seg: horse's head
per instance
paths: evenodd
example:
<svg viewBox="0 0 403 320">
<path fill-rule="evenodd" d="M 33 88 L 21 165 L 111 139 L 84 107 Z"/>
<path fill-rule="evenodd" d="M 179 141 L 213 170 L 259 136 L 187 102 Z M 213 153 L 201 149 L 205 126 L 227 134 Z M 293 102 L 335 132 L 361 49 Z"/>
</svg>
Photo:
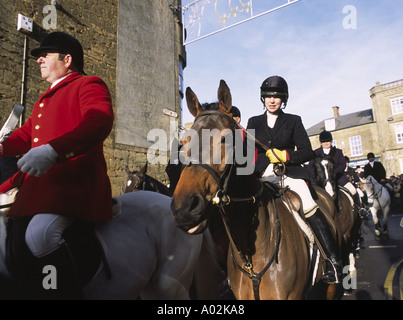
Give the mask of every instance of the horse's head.
<svg viewBox="0 0 403 320">
<path fill-rule="evenodd" d="M 235 123 L 229 112 L 232 107 L 232 101 L 230 91 L 225 81 L 221 80 L 218 92 L 218 103 L 201 105 L 195 93 L 188 87 L 186 91 L 187 104 L 190 112 L 195 118 L 193 126 L 186 134 L 182 153 L 180 159 L 185 165 L 173 195 L 171 207 L 173 215 L 178 226 L 191 233 L 195 231 L 198 226 L 202 224 L 198 231 L 204 230 L 209 211 L 208 206 L 222 187 L 222 180 L 228 177 L 227 170 L 232 163 Z"/>
<path fill-rule="evenodd" d="M 381 186 L 376 180 L 373 176 L 369 175 L 365 178 L 361 178 L 360 176 L 360 180 L 362 184 L 363 190 L 367 195 L 367 196 L 371 196 L 372 195 L 376 192 L 376 188 L 378 188 L 378 190 Z"/>
<path fill-rule="evenodd" d="M 332 196 L 335 194 L 336 182 L 335 175 L 335 171 L 334 169 L 335 165 L 333 159 L 327 155 L 322 156 L 316 156 L 314 160 L 315 174 L 315 180 L 317 185 L 323 188 Z"/>
<path fill-rule="evenodd" d="M 123 192 L 126 193 L 135 191 L 144 190 L 145 188 L 146 177 L 147 165 L 147 161 L 145 165 L 143 168 L 138 171 L 130 171 L 130 170 L 126 165 L 125 169 L 127 174 L 127 179 L 124 188 Z"/>
</svg>

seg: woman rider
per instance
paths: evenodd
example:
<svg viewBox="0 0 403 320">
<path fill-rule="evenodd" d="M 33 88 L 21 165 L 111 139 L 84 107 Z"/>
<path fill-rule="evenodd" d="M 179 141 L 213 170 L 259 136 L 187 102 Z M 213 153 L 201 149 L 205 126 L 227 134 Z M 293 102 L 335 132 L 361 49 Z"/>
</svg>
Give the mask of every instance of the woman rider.
<svg viewBox="0 0 403 320">
<path fill-rule="evenodd" d="M 283 176 L 284 185 L 288 185 L 290 189 L 298 193 L 302 200 L 305 218 L 311 227 L 327 256 L 326 271 L 322 279 L 328 283 L 339 283 L 341 272 L 341 263 L 338 245 L 323 214 L 313 198 L 308 185 L 310 179 L 309 172 L 301 165 L 312 159 L 314 155 L 309 138 L 301 120 L 300 116 L 284 113 L 282 109 L 286 107 L 289 95 L 287 82 L 281 76 L 272 76 L 263 81 L 261 88 L 261 100 L 265 108 L 265 113 L 261 115 L 250 118 L 247 126 L 248 130 L 254 129 L 256 139 L 270 148 L 267 152 L 258 146 L 255 172 L 263 180 L 280 182 L 273 170 L 273 164 L 281 162 L 276 158 L 279 157 L 286 165 L 286 170 Z"/>
</svg>

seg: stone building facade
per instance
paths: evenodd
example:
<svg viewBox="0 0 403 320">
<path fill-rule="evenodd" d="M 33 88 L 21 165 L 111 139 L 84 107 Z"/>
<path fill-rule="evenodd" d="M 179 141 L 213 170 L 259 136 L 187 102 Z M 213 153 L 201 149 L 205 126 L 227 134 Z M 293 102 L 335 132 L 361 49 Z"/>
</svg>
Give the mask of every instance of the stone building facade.
<svg viewBox="0 0 403 320">
<path fill-rule="evenodd" d="M 11 111 L 14 104 L 21 103 L 27 108 L 20 123 L 24 123 L 31 113 L 33 104 L 46 89 L 48 85 L 41 77 L 36 60 L 29 54 L 30 50 L 39 46 L 41 40 L 49 33 L 55 31 L 63 31 L 75 36 L 82 44 L 84 51 L 84 69 L 87 75 L 97 75 L 107 83 L 112 95 L 115 117 L 115 124 L 112 132 L 105 143 L 105 153 L 114 196 L 121 193 L 126 178 L 125 165 L 132 170 L 140 169 L 150 157 L 146 154 L 155 142 L 147 140 L 149 132 L 153 129 L 161 131 L 168 137 L 165 149 L 161 147 L 153 155 L 169 152 L 169 138 L 180 124 L 181 102 L 183 94 L 180 84 L 181 72 L 186 65 L 186 54 L 182 44 L 182 28 L 179 11 L 181 0 L 170 1 L 162 0 L 133 1 L 129 0 L 58 0 L 55 7 L 49 0 L 18 0 L 14 1 L 0 0 L 1 11 L 0 16 L 0 125 L 4 123 Z M 148 164 L 148 174 L 168 183 L 164 163 Z M 17 31 L 17 17 L 19 13 L 33 20 L 33 32 L 28 34 Z M 154 141 L 162 138 L 154 135 Z"/>
<path fill-rule="evenodd" d="M 374 87 L 369 90 L 372 104 L 372 108 L 344 115 L 340 114 L 339 107 L 333 107 L 333 117 L 325 120 L 306 130 L 307 131 L 314 149 L 320 147 L 319 138 L 320 131 L 326 130 L 331 131 L 336 146 L 344 151 L 342 152 L 349 157 L 351 161 L 351 166 L 363 166 L 368 162 L 366 157 L 369 152 L 373 152 L 378 160 L 382 162 L 387 172 L 387 176 L 394 175 L 398 175 L 403 173 L 403 80 L 399 80 L 384 84 L 377 83 Z"/>
<path fill-rule="evenodd" d="M 370 94 L 372 105 L 374 112 L 374 118 L 376 125 L 376 138 L 379 148 L 379 156 L 387 171 L 387 173 L 397 175 L 403 173 L 403 79 L 384 84 L 377 83 L 377 85 L 370 89 Z"/>
</svg>

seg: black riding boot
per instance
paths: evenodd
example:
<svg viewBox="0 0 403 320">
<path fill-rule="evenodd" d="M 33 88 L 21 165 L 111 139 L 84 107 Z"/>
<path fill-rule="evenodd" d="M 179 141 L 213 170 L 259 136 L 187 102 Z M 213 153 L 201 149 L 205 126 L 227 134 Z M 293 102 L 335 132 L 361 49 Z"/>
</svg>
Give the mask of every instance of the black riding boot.
<svg viewBox="0 0 403 320">
<path fill-rule="evenodd" d="M 48 265 L 53 266 L 56 268 L 51 268 L 48 274 L 49 279 L 45 279 L 47 276 L 45 271 L 43 278 L 43 286 L 41 298 L 49 300 L 78 300 L 83 299 L 82 288 L 79 282 L 77 268 L 70 250 L 67 244 L 64 244 L 52 253 L 38 259 L 38 263 L 42 269 Z M 47 289 L 45 287 L 45 283 L 56 285 Z M 52 275 L 56 275 L 56 281 L 52 277 Z"/>
<path fill-rule="evenodd" d="M 323 249 L 327 257 L 326 266 L 326 271 L 322 278 L 324 282 L 330 284 L 334 283 L 338 283 L 341 281 L 342 267 L 340 256 L 340 250 L 334 237 L 333 236 L 328 223 L 324 215 L 319 208 L 318 208 L 314 214 L 308 218 L 305 219 L 311 227 L 316 237 Z"/>
</svg>

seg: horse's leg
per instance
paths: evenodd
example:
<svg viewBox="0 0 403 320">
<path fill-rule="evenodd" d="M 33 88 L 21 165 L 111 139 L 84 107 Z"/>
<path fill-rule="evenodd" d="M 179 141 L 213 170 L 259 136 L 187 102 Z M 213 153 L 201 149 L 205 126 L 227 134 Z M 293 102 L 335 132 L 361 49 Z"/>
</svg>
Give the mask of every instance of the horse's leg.
<svg viewBox="0 0 403 320">
<path fill-rule="evenodd" d="M 390 205 L 386 205 L 383 209 L 383 221 L 382 225 L 383 229 L 383 234 L 386 240 L 389 239 L 388 230 L 388 217 L 390 209 Z"/>
<path fill-rule="evenodd" d="M 355 257 L 353 253 L 351 252 L 349 255 L 349 271 L 350 277 L 354 277 L 356 273 L 355 261 Z"/>
<path fill-rule="evenodd" d="M 370 209 L 372 216 L 374 224 L 375 230 L 375 235 L 377 240 L 380 240 L 381 228 L 377 214 L 377 209 L 375 207 L 375 202 L 372 207 Z"/>
</svg>

